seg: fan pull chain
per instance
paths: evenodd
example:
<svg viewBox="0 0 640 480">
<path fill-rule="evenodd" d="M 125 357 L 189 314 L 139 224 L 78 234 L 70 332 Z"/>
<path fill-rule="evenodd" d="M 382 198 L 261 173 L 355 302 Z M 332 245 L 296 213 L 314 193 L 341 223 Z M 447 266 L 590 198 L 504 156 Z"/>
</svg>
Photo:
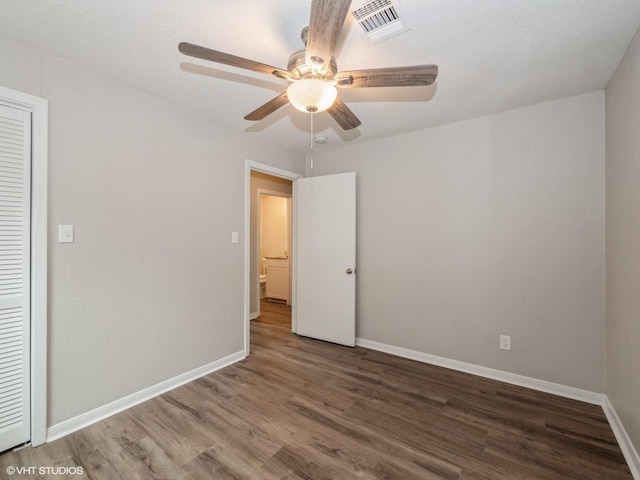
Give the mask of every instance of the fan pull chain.
<svg viewBox="0 0 640 480">
<path fill-rule="evenodd" d="M 314 141 L 314 114 L 310 113 L 311 118 L 310 137 L 310 168 L 313 169 L 314 167 L 313 147 Z"/>
</svg>

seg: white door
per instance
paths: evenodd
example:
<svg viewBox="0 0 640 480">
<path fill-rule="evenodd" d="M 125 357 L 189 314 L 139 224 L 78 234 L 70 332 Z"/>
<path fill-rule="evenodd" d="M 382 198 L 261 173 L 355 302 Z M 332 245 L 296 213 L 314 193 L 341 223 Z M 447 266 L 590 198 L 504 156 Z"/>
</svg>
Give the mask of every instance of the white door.
<svg viewBox="0 0 640 480">
<path fill-rule="evenodd" d="M 0 452 L 30 440 L 30 383 L 29 342 L 30 334 L 30 217 L 31 113 L 0 105 Z"/>
<path fill-rule="evenodd" d="M 340 174 L 299 179 L 294 182 L 294 201 L 296 228 L 296 284 L 294 321 L 296 332 L 300 335 L 349 346 L 355 346 L 356 240 L 356 173 Z"/>
</svg>

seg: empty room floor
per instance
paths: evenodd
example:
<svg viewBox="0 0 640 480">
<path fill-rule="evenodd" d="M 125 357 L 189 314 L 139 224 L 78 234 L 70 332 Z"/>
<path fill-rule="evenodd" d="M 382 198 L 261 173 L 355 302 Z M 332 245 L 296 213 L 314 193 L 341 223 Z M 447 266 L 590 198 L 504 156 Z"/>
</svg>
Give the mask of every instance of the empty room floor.
<svg viewBox="0 0 640 480">
<path fill-rule="evenodd" d="M 506 479 L 559 480 L 632 480 L 631 474 L 600 407 L 360 348 L 350 348 L 298 337 L 290 332 L 290 307 L 263 303 L 262 316 L 251 324 L 251 357 L 51 443 L 1 455 L 0 468 L 4 475 L 7 466 L 80 466 L 86 474 L 72 478 L 111 479 L 311 479 L 494 480 Z"/>
</svg>

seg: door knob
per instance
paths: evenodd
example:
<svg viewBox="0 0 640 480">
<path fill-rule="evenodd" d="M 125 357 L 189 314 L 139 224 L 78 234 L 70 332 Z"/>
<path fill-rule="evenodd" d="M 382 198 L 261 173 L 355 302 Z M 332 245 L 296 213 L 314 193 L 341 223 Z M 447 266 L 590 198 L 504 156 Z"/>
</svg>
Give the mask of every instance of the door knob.
<svg viewBox="0 0 640 480">
<path fill-rule="evenodd" d="M 347 274 L 351 275 L 353 272 L 354 271 L 350 268 L 349 267 L 346 271 Z"/>
</svg>

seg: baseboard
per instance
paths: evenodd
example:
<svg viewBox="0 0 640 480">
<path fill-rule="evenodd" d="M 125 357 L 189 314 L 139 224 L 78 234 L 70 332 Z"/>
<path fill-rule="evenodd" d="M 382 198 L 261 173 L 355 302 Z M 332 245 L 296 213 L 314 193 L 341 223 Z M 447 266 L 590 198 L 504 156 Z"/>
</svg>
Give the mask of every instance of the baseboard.
<svg viewBox="0 0 640 480">
<path fill-rule="evenodd" d="M 246 352 L 242 350 L 216 361 L 185 373 L 100 407 L 50 427 L 47 431 L 47 442 L 53 441 L 125 410 L 152 398 L 220 369 L 246 358 Z"/>
<path fill-rule="evenodd" d="M 250 313 L 250 320 L 254 320 L 258 318 L 259 317 L 259 313 L 257 312 L 253 312 L 255 313 Z"/>
<path fill-rule="evenodd" d="M 608 397 L 605 397 L 602 407 L 617 440 L 633 476 L 634 480 L 640 480 L 640 456 L 634 446 Z"/>
<path fill-rule="evenodd" d="M 605 398 L 603 394 L 554 383 L 472 364 L 391 345 L 381 343 L 361 338 L 356 338 L 356 345 L 410 359 L 459 371 L 491 379 L 569 398 L 597 405 L 602 405 Z"/>
</svg>

